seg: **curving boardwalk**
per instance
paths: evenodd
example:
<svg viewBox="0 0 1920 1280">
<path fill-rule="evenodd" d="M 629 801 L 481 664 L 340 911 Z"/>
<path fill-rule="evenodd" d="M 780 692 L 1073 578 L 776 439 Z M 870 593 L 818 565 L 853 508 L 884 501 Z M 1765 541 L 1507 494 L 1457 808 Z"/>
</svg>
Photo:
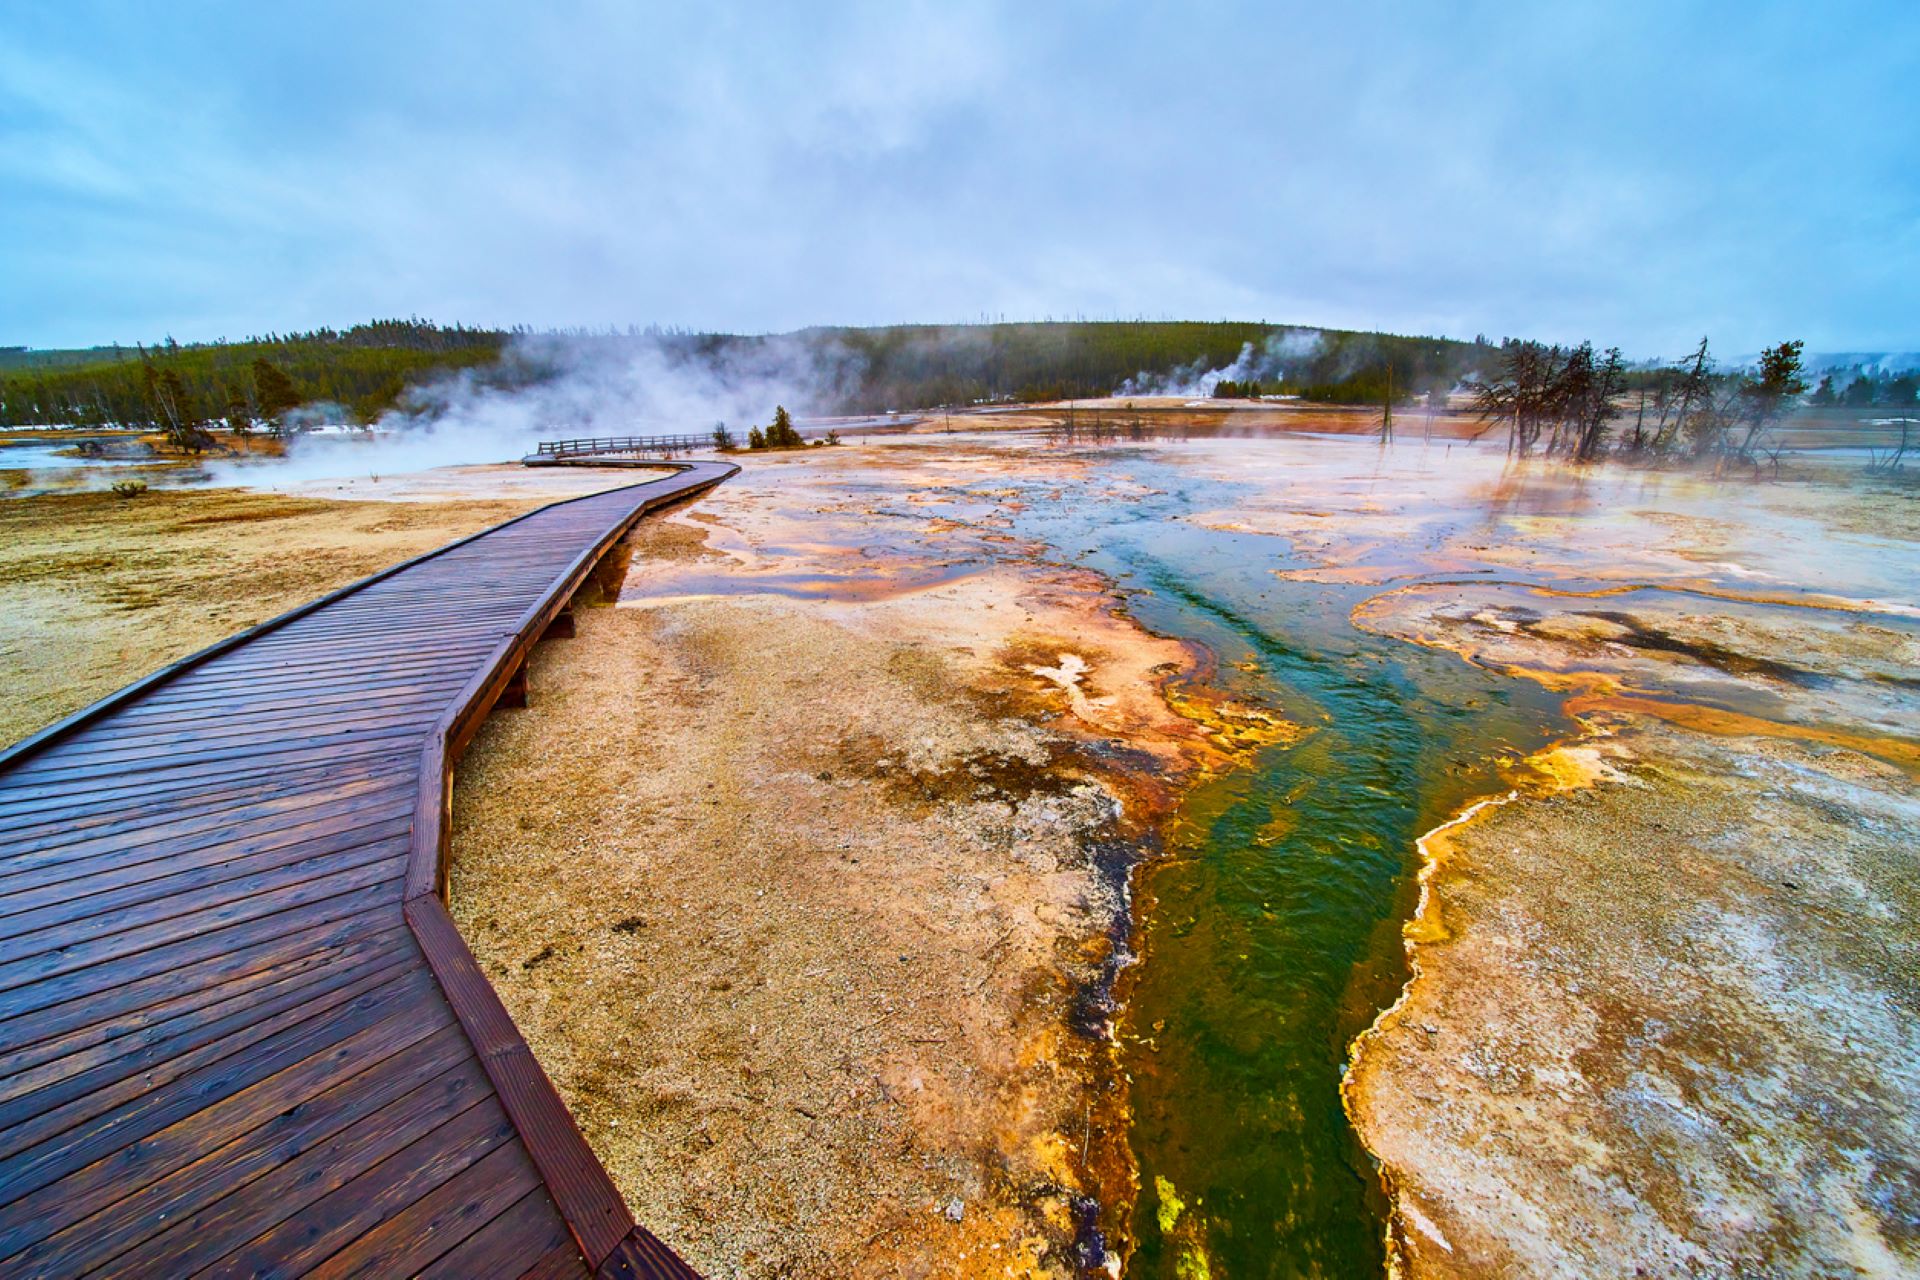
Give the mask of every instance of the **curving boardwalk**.
<svg viewBox="0 0 1920 1280">
<path fill-rule="evenodd" d="M 0 1276 L 687 1276 L 693 1273 L 633 1220 L 454 930 L 442 900 L 450 767 L 492 705 L 523 695 L 523 661 L 609 547 L 646 511 L 706 490 L 737 469 L 696 462 L 663 479 L 549 506 L 337 593 L 168 668 L 0 755 Z"/>
</svg>

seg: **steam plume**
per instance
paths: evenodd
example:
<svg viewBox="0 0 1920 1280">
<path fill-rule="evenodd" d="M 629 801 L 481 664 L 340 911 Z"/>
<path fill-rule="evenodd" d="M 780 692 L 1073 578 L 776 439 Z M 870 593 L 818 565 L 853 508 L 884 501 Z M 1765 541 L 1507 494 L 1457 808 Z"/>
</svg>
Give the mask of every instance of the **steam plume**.
<svg viewBox="0 0 1920 1280">
<path fill-rule="evenodd" d="M 292 438 L 286 457 L 273 463 L 215 462 L 208 469 L 215 484 L 292 483 L 369 474 L 402 474 L 445 466 L 511 461 L 532 452 L 539 439 L 560 436 L 650 434 L 704 434 L 722 422 L 742 441 L 750 424 L 768 421 L 777 403 L 801 414 L 830 406 L 858 379 L 860 360 L 839 344 L 774 337 L 713 349 L 677 336 L 526 335 L 514 338 L 496 366 L 464 371 L 421 386 L 374 424 L 372 440 L 356 433 L 304 434 Z"/>
</svg>

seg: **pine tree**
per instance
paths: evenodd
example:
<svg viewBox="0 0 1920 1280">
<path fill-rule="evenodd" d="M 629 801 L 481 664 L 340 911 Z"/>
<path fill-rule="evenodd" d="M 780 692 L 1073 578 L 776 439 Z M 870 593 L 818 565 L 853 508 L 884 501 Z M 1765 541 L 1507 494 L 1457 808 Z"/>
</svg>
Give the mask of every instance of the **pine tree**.
<svg viewBox="0 0 1920 1280">
<path fill-rule="evenodd" d="M 1759 364 L 1759 377 L 1742 387 L 1743 413 L 1748 428 L 1737 452 L 1741 458 L 1751 458 L 1756 438 L 1783 413 L 1787 405 L 1807 390 L 1802 363 L 1803 342 L 1795 339 L 1764 350 Z"/>
<path fill-rule="evenodd" d="M 289 376 L 263 357 L 255 357 L 251 366 L 255 387 L 255 399 L 261 416 L 273 423 L 280 423 L 284 414 L 302 403 L 303 398 Z"/>
<path fill-rule="evenodd" d="M 776 406 L 773 422 L 766 430 L 765 437 L 767 448 L 789 448 L 801 445 L 803 441 L 796 429 L 792 425 L 791 416 L 783 406 Z"/>
</svg>

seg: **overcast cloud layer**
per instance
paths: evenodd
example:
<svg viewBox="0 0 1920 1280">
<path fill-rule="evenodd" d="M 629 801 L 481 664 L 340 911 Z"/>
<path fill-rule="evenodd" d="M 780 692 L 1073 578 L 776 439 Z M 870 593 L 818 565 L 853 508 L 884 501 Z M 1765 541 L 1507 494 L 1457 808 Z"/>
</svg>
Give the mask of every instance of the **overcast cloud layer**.
<svg viewBox="0 0 1920 1280">
<path fill-rule="evenodd" d="M 42 4 L 0 0 L 0 342 L 46 346 L 245 335 L 407 313 L 477 324 L 668 324 L 753 332 L 813 324 L 1023 318 L 1225 318 L 1618 342 L 1637 355 L 1674 355 L 1705 331 L 1728 354 L 1794 335 L 1820 350 L 1920 347 L 1920 4 L 1410 4 L 725 6 L 608 4 Z"/>
</svg>

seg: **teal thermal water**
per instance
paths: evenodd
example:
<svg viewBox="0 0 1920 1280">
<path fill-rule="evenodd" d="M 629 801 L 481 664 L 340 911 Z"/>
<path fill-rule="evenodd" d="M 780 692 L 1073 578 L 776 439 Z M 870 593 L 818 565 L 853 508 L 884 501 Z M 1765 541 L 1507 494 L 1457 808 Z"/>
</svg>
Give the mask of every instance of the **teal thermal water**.
<svg viewBox="0 0 1920 1280">
<path fill-rule="evenodd" d="M 1131 613 L 1152 631 L 1204 644 L 1220 661 L 1216 681 L 1233 699 L 1270 709 L 1311 730 L 1296 742 L 1272 747 L 1190 793 L 1172 825 L 1165 855 L 1137 873 L 1137 964 L 1125 979 L 1121 1058 L 1132 1084 L 1131 1146 L 1141 1175 L 1132 1276 L 1357 1276 L 1381 1272 L 1384 1205 L 1342 1108 L 1338 1088 L 1349 1043 L 1397 993 L 1405 974 L 1398 929 L 1413 905 L 1418 837 L 1471 797 L 1498 789 L 1497 758 L 1534 749 L 1567 729 L 1555 696 L 1438 653 L 1359 631 L 1347 619 L 1352 606 L 1380 588 L 1281 580 L 1273 571 L 1301 567 L 1284 538 L 1210 530 L 1180 517 L 1231 505 L 1236 485 L 1199 478 L 1147 452 L 1112 451 L 1064 493 L 1033 494 L 1015 531 L 1117 581 Z"/>
</svg>

